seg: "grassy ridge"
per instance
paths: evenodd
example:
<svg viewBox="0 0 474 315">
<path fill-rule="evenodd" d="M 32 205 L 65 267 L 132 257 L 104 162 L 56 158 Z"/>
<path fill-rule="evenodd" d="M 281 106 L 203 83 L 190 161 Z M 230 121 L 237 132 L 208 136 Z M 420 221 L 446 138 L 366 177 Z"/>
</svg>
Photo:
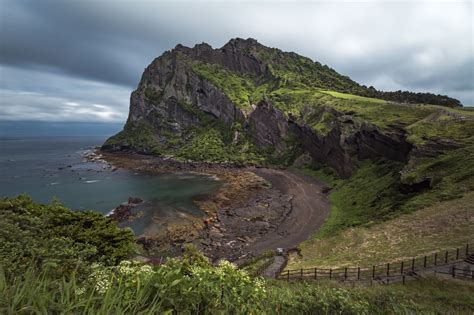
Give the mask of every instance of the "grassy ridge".
<svg viewBox="0 0 474 315">
<path fill-rule="evenodd" d="M 362 226 L 350 228 L 333 235 L 321 238 L 314 238 L 300 244 L 302 257 L 292 256 L 288 265 L 288 269 L 318 267 L 325 268 L 365 266 L 415 257 L 435 251 L 455 248 L 472 241 L 472 231 L 474 231 L 474 223 L 470 220 L 474 214 L 472 206 L 474 202 L 474 192 L 469 192 L 464 197 L 453 200 L 438 203 L 413 213 L 403 215 L 385 222 L 368 226 Z"/>
<path fill-rule="evenodd" d="M 351 94 L 338 92 L 334 91 L 327 91 L 323 90 L 320 92 L 339 98 L 343 99 L 347 99 L 371 103 L 384 104 L 388 102 L 386 101 L 381 99 L 365 97 Z"/>
<path fill-rule="evenodd" d="M 448 200 L 453 200 L 452 206 L 459 207 L 471 205 L 470 201 L 462 197 L 474 190 L 474 146 L 470 145 L 459 149 L 450 151 L 431 158 L 426 158 L 418 162 L 417 166 L 409 171 L 399 174 L 404 165 L 395 162 L 383 161 L 376 163 L 365 160 L 351 178 L 344 180 L 338 179 L 332 170 L 325 167 L 319 169 L 305 168 L 303 172 L 321 179 L 334 188 L 330 196 L 331 206 L 331 215 L 316 235 L 311 239 L 302 244 L 302 248 L 313 248 L 326 240 L 333 240 L 342 237 L 341 241 L 347 237 L 345 230 L 351 231 L 358 226 L 362 226 L 361 231 L 366 227 L 376 226 L 380 223 L 417 210 L 428 208 Z M 415 183 L 423 180 L 429 180 L 431 188 L 416 192 L 404 192 L 402 182 L 409 183 Z M 472 234 L 465 230 L 460 230 L 453 228 L 454 235 L 444 230 L 437 236 L 454 241 L 465 240 L 466 235 Z M 449 218 L 451 203 L 445 203 L 446 209 L 439 207 L 438 211 L 446 215 L 445 220 Z M 324 253 L 330 248 L 338 248 L 329 241 L 328 247 L 313 250 L 319 253 Z M 304 259 L 306 267 L 317 261 L 309 255 Z M 408 231 L 400 231 L 401 234 L 414 235 Z M 469 226 L 472 232 L 474 228 L 471 222 Z M 339 256 L 334 254 L 336 262 Z M 384 222 L 384 230 L 388 229 Z M 389 250 L 382 253 L 390 254 Z M 371 258 L 381 258 L 376 255 Z M 433 241 L 432 245 L 438 244 Z M 378 242 L 373 238 L 374 243 Z M 394 232 L 392 237 L 396 237 Z"/>
</svg>

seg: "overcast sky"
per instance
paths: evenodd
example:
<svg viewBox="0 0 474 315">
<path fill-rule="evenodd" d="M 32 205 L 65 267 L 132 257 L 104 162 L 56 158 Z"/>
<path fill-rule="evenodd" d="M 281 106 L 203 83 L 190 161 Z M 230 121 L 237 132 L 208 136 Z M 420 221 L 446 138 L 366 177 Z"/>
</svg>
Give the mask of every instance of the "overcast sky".
<svg viewBox="0 0 474 315">
<path fill-rule="evenodd" d="M 255 38 L 262 44 L 301 54 L 328 65 L 362 84 L 371 85 L 383 90 L 407 90 L 439 93 L 458 98 L 465 105 L 474 105 L 474 80 L 473 1 L 370 1 L 360 2 L 336 1 L 256 1 L 153 1 L 121 0 L 100 1 L 0 0 L 0 120 L 79 121 L 122 122 L 127 118 L 130 92 L 136 87 L 143 70 L 154 58 L 179 43 L 190 46 L 204 41 L 218 48 L 234 37 Z"/>
</svg>

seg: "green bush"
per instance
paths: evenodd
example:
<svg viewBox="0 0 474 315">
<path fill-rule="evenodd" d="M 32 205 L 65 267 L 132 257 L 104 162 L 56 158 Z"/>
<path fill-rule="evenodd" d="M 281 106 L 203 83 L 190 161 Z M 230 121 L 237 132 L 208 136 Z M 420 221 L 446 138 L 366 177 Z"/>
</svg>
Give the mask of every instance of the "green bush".
<svg viewBox="0 0 474 315">
<path fill-rule="evenodd" d="M 87 279 L 82 281 L 73 275 L 69 279 L 52 277 L 50 268 L 37 272 L 35 268 L 28 269 L 24 276 L 7 277 L 0 268 L 0 313 L 14 314 L 23 311 L 31 313 L 54 313 L 59 312 L 72 313 L 117 314 L 159 314 L 163 313 L 232 314 L 265 313 L 262 305 L 267 297 L 263 280 L 251 278 L 248 274 L 225 261 L 214 267 L 186 259 L 182 260 L 172 259 L 164 265 L 153 268 L 146 265 L 123 261 L 117 266 L 107 267 L 97 264 L 92 266 L 92 270 Z"/>
<path fill-rule="evenodd" d="M 108 265 L 115 264 L 128 257 L 134 250 L 134 236 L 131 230 L 118 228 L 115 222 L 99 213 L 89 211 L 83 212 L 70 210 L 58 203 L 43 205 L 34 203 L 30 197 L 23 195 L 16 198 L 5 198 L 0 201 L 0 263 L 8 274 L 22 274 L 33 262 L 38 265 L 47 264 L 54 267 L 54 271 L 59 275 L 67 274 L 78 269 L 87 269 L 91 262 L 100 262 Z"/>
</svg>

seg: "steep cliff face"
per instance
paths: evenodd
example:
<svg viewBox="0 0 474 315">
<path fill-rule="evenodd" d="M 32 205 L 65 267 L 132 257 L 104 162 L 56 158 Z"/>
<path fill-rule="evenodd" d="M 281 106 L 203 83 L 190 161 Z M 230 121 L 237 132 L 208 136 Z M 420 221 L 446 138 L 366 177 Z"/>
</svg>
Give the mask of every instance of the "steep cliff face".
<svg viewBox="0 0 474 315">
<path fill-rule="evenodd" d="M 407 126 L 431 113 L 413 106 L 389 103 L 383 100 L 361 97 L 367 89 L 330 68 L 293 53 L 286 53 L 274 48 L 268 48 L 251 39 L 233 39 L 221 48 L 215 49 L 204 43 L 191 48 L 179 45 L 154 60 L 145 70 L 137 88 L 131 95 L 129 116 L 123 131 L 109 139 L 103 146 L 103 150 L 127 150 L 150 154 L 171 155 L 178 159 L 218 162 L 231 162 L 257 164 L 282 161 L 287 164 L 300 154 L 309 154 L 314 163 L 328 165 L 343 177 L 349 177 L 357 167 L 358 161 L 369 159 L 375 161 L 381 158 L 406 163 L 413 146 L 407 139 Z M 378 112 L 391 121 L 390 125 L 377 117 Z"/>
</svg>

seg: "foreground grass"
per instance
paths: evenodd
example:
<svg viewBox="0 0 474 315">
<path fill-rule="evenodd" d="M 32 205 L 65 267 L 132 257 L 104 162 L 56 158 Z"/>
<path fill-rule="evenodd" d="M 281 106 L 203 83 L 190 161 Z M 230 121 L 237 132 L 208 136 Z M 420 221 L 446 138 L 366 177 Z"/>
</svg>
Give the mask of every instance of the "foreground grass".
<svg viewBox="0 0 474 315">
<path fill-rule="evenodd" d="M 367 227 L 358 227 L 347 229 L 333 236 L 322 238 L 313 238 L 304 242 L 300 246 L 302 256 L 291 256 L 287 268 L 291 269 L 315 267 L 328 268 L 351 266 L 365 266 L 404 259 L 429 253 L 438 250 L 455 248 L 466 243 L 472 242 L 472 235 L 474 231 L 474 223 L 472 219 L 474 215 L 474 192 L 469 192 L 462 198 L 438 203 L 413 213 L 402 215 L 397 218 L 375 225 Z"/>
<path fill-rule="evenodd" d="M 0 313 L 6 314 L 177 314 L 388 314 L 424 313 L 429 314 L 471 314 L 474 310 L 474 286 L 459 281 L 430 278 L 402 285 L 363 287 L 349 287 L 341 284 L 325 282 L 320 283 L 300 282 L 289 283 L 273 280 L 251 279 L 244 272 L 234 269 L 228 265 L 224 267 L 203 267 L 195 264 L 187 265 L 176 262 L 172 265 L 160 267 L 154 270 L 147 266 L 135 268 L 130 267 L 118 269 L 119 273 L 112 276 L 101 273 L 99 283 L 109 283 L 109 286 L 85 285 L 72 276 L 59 279 L 50 278 L 47 272 L 36 273 L 32 269 L 21 277 L 7 280 L 4 274 L 0 271 Z"/>
<path fill-rule="evenodd" d="M 387 286 L 363 287 L 355 287 L 349 288 L 344 285 L 329 282 L 313 283 L 296 282 L 292 283 L 278 282 L 272 282 L 273 289 L 269 292 L 271 296 L 279 301 L 275 306 L 276 313 L 287 314 L 314 314 L 322 311 L 321 304 L 338 305 L 337 313 L 350 314 L 409 314 L 413 313 L 432 314 L 471 314 L 474 309 L 474 285 L 465 282 L 432 278 L 427 278 L 420 281 L 409 282 L 405 285 L 399 284 Z M 292 304 L 291 308 L 285 307 Z"/>
</svg>

